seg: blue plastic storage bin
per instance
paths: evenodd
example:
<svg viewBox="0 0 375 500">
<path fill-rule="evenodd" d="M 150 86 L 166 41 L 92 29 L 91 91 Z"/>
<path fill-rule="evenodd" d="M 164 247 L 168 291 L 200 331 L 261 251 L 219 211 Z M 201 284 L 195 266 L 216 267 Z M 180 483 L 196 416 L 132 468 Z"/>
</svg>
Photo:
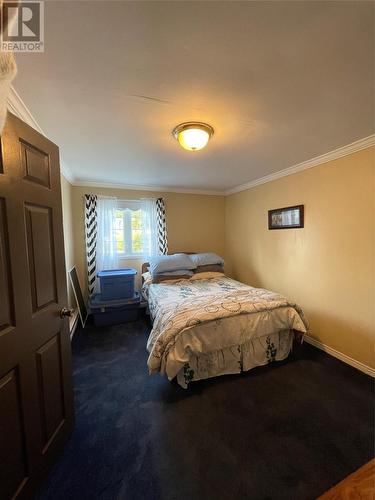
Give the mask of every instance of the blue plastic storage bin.
<svg viewBox="0 0 375 500">
<path fill-rule="evenodd" d="M 123 269 L 106 270 L 98 272 L 98 275 L 100 282 L 101 295 L 103 300 L 113 300 L 131 298 L 134 296 L 134 282 L 137 271 L 132 268 L 125 268 Z"/>
<path fill-rule="evenodd" d="M 96 294 L 92 296 L 89 302 L 91 312 L 93 315 L 95 326 L 106 326 L 124 323 L 130 321 L 134 321 L 138 319 L 138 312 L 140 304 L 140 295 L 137 291 L 132 298 L 128 299 L 107 301 L 103 299 L 102 294 Z"/>
</svg>

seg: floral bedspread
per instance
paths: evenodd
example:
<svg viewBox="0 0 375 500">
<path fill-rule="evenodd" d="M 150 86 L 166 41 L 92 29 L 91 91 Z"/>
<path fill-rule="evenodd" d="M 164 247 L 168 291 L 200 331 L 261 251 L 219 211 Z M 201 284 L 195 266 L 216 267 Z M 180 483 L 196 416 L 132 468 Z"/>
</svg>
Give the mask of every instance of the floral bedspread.
<svg viewBox="0 0 375 500">
<path fill-rule="evenodd" d="M 268 290 L 251 287 L 227 277 L 221 277 L 198 281 L 182 280 L 171 284 L 167 282 L 149 285 L 142 291 L 148 299 L 150 313 L 153 320 L 153 328 L 148 339 L 147 346 L 149 352 L 148 365 L 150 373 L 166 373 L 171 380 L 192 357 L 202 354 L 242 344 L 263 336 L 286 330 L 300 331 L 302 335 L 308 331 L 308 324 L 300 307 L 283 296 Z"/>
</svg>

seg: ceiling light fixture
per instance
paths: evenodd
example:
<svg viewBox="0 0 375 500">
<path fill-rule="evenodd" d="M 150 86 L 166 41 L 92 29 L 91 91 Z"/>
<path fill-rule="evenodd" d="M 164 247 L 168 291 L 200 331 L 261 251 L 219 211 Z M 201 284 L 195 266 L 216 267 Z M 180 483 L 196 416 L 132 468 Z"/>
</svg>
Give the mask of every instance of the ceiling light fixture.
<svg viewBox="0 0 375 500">
<path fill-rule="evenodd" d="M 209 125 L 205 123 L 199 122 L 186 122 L 178 125 L 173 129 L 172 134 L 182 147 L 187 150 L 192 151 L 196 151 L 204 148 L 207 144 L 210 138 L 214 134 L 214 129 Z"/>
</svg>

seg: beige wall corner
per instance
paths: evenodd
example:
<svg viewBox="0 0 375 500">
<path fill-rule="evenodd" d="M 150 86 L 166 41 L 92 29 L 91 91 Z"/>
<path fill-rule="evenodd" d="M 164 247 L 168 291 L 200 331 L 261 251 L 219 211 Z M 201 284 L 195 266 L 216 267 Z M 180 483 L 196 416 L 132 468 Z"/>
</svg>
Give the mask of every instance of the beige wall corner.
<svg viewBox="0 0 375 500">
<path fill-rule="evenodd" d="M 213 251 L 223 255 L 225 243 L 224 239 L 225 201 L 223 196 L 188 194 L 165 192 L 137 191 L 133 190 L 76 186 L 72 186 L 73 231 L 72 236 L 74 261 L 76 265 L 80 282 L 85 294 L 87 289 L 84 224 L 84 195 L 89 193 L 107 196 L 115 196 L 120 199 L 137 199 L 151 197 L 161 197 L 165 198 L 169 252 L 186 251 Z M 122 267 L 135 267 L 138 272 L 136 283 L 138 289 L 140 285 L 140 278 L 142 259 L 124 260 L 121 261 Z"/>
<path fill-rule="evenodd" d="M 62 174 L 61 177 L 61 186 L 62 198 L 63 218 L 64 240 L 66 269 L 67 273 L 75 265 L 74 245 L 73 228 L 73 210 L 72 199 L 73 187 Z M 76 304 L 72 288 L 67 274 L 68 302 L 70 307 L 76 308 Z"/>
<path fill-rule="evenodd" d="M 282 293 L 302 306 L 311 324 L 311 336 L 320 342 L 374 369 L 375 325 L 375 271 L 374 267 L 375 211 L 374 207 L 375 179 L 374 148 L 369 148 L 322 165 L 226 197 L 226 255 L 228 267 L 235 278 L 258 287 L 263 287 Z M 297 204 L 305 204 L 305 227 L 301 229 L 277 230 L 269 231 L 267 223 L 268 210 Z"/>
</svg>

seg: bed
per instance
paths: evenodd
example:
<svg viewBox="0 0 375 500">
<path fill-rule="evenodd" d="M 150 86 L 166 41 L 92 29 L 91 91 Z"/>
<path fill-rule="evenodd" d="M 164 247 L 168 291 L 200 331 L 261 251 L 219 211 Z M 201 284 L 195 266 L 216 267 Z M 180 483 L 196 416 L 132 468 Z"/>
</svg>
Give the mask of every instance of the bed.
<svg viewBox="0 0 375 500">
<path fill-rule="evenodd" d="M 167 376 L 169 380 L 176 378 L 180 386 L 186 389 L 190 382 L 228 374 L 234 374 L 287 358 L 291 351 L 295 339 L 301 342 L 308 329 L 308 324 L 300 307 L 278 294 L 268 290 L 251 287 L 226 276 L 212 273 L 216 276 L 205 279 L 179 279 L 156 284 L 145 281 L 142 286 L 142 294 L 147 301 L 150 315 L 153 326 L 147 342 L 147 348 L 149 352 L 148 365 L 150 374 L 159 373 Z M 148 269 L 148 263 L 142 265 L 142 273 Z"/>
</svg>

